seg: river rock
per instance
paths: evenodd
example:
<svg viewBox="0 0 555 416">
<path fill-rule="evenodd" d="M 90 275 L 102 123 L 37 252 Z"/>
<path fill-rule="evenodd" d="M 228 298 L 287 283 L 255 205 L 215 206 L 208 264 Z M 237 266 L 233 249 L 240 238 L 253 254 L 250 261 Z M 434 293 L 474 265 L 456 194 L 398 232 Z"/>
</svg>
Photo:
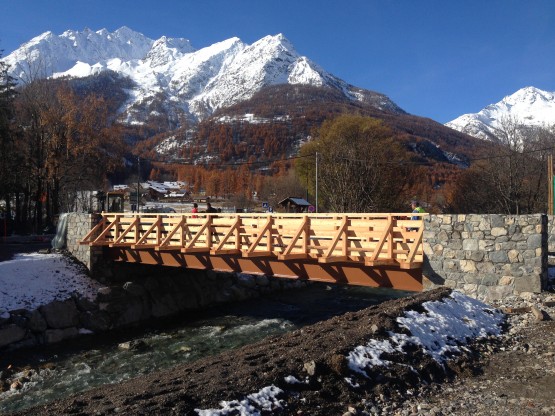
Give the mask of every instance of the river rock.
<svg viewBox="0 0 555 416">
<path fill-rule="evenodd" d="M 107 331 L 111 326 L 111 321 L 109 316 L 106 312 L 102 311 L 86 311 L 81 313 L 79 318 L 81 325 L 85 328 L 90 330 L 94 332 L 100 332 Z"/>
<path fill-rule="evenodd" d="M 46 344 L 51 344 L 59 342 L 63 340 L 75 337 L 79 335 L 79 331 L 75 326 L 70 328 L 58 329 L 49 329 L 44 332 L 44 339 Z"/>
<path fill-rule="evenodd" d="M 179 300 L 174 294 L 165 292 L 158 291 L 156 292 L 152 292 L 150 293 L 152 300 L 152 316 L 157 317 L 169 316 L 182 310 L 182 306 Z"/>
<path fill-rule="evenodd" d="M 79 322 L 79 313 L 73 299 L 69 299 L 65 301 L 54 301 L 39 308 L 40 311 L 44 317 L 49 327 L 55 329 L 60 329 L 77 326 Z"/>
<path fill-rule="evenodd" d="M 144 351 L 149 349 L 150 348 L 148 344 L 143 340 L 141 339 L 137 339 L 139 340 L 134 340 L 125 342 L 118 344 L 118 348 L 123 350 L 138 351 Z"/>
<path fill-rule="evenodd" d="M 150 309 L 147 302 L 140 298 L 133 297 L 125 300 L 125 308 L 122 314 L 117 317 L 115 317 L 114 322 L 116 326 L 127 326 L 128 324 L 132 324 L 148 319 L 150 316 Z"/>
<path fill-rule="evenodd" d="M 27 326 L 31 331 L 36 332 L 42 332 L 46 330 L 48 326 L 46 321 L 40 312 L 37 309 L 29 313 L 29 317 Z"/>
<path fill-rule="evenodd" d="M 87 298 L 83 296 L 77 296 L 74 298 L 77 308 L 81 311 L 92 311 L 98 309 L 98 306 L 94 302 Z"/>
<path fill-rule="evenodd" d="M 12 324 L 0 329 L 0 347 L 1 347 L 17 342 L 21 340 L 25 337 L 26 331 L 22 328 L 14 324 Z"/>
</svg>

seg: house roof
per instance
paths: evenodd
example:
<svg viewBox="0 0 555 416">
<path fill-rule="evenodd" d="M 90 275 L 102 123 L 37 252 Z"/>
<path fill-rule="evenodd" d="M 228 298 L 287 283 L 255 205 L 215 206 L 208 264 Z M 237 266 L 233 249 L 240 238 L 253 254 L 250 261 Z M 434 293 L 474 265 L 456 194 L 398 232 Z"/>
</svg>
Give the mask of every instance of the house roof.
<svg viewBox="0 0 555 416">
<path fill-rule="evenodd" d="M 313 205 L 309 203 L 309 202 L 302 198 L 293 197 L 289 197 L 279 202 L 279 205 L 284 205 L 289 202 L 295 205 L 300 206 L 308 206 L 306 207 Z"/>
</svg>

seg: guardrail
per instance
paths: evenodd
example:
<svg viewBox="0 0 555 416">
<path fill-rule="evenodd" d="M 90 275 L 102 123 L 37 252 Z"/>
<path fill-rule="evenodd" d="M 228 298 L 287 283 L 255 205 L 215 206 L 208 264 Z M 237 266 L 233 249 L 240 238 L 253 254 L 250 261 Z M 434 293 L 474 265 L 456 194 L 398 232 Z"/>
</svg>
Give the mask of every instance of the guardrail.
<svg viewBox="0 0 555 416">
<path fill-rule="evenodd" d="M 294 259 L 316 259 L 320 263 L 351 262 L 361 263 L 367 266 L 397 266 L 402 269 L 420 268 L 423 260 L 422 238 L 424 214 L 407 213 L 366 214 L 353 213 L 331 214 L 225 214 L 121 213 L 103 213 L 101 220 L 80 242 L 92 246 L 125 247 L 133 250 L 176 251 L 183 253 L 208 253 L 212 256 L 237 255 L 245 258 L 272 257 L 282 261 Z"/>
</svg>

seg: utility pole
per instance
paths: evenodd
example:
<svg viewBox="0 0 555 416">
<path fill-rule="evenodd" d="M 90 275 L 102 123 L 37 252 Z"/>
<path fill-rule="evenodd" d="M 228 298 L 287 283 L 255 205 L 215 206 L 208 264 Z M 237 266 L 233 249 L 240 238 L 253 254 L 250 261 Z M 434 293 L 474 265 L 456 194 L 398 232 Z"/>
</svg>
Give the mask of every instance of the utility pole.
<svg viewBox="0 0 555 416">
<path fill-rule="evenodd" d="M 137 208 L 137 213 L 141 212 L 140 211 L 139 205 L 140 201 L 140 158 L 138 155 L 137 159 L 138 163 L 138 168 L 137 187 L 137 196 L 136 200 Z"/>
<path fill-rule="evenodd" d="M 316 213 L 320 212 L 318 210 L 318 152 L 316 152 L 315 155 L 315 211 Z"/>
<path fill-rule="evenodd" d="M 547 174 L 548 184 L 548 215 L 554 215 L 554 192 L 553 169 L 553 157 L 551 153 L 547 158 L 548 164 L 548 170 Z"/>
</svg>

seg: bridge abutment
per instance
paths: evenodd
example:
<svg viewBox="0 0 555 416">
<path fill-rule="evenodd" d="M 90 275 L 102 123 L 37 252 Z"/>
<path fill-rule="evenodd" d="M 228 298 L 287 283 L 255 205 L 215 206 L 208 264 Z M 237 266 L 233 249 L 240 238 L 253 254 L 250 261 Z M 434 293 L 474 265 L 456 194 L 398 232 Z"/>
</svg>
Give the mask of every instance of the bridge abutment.
<svg viewBox="0 0 555 416">
<path fill-rule="evenodd" d="M 101 219 L 100 214 L 76 213 L 69 213 L 67 221 L 68 223 L 67 228 L 66 245 L 67 249 L 75 258 L 86 266 L 92 276 L 99 281 L 104 282 L 112 277 L 112 261 L 107 259 L 104 255 L 104 250 L 102 246 L 97 246 L 81 245 L 80 242 Z"/>
<path fill-rule="evenodd" d="M 424 261 L 423 270 L 425 290 L 441 286 L 455 288 L 473 297 L 487 301 L 492 301 L 515 295 L 524 296 L 528 294 L 541 292 L 547 285 L 547 279 L 549 244 L 555 245 L 553 234 L 553 218 L 542 214 L 512 216 L 493 214 L 486 215 L 468 214 L 453 214 L 449 215 L 430 215 L 425 221 L 425 229 L 423 237 Z"/>
</svg>

